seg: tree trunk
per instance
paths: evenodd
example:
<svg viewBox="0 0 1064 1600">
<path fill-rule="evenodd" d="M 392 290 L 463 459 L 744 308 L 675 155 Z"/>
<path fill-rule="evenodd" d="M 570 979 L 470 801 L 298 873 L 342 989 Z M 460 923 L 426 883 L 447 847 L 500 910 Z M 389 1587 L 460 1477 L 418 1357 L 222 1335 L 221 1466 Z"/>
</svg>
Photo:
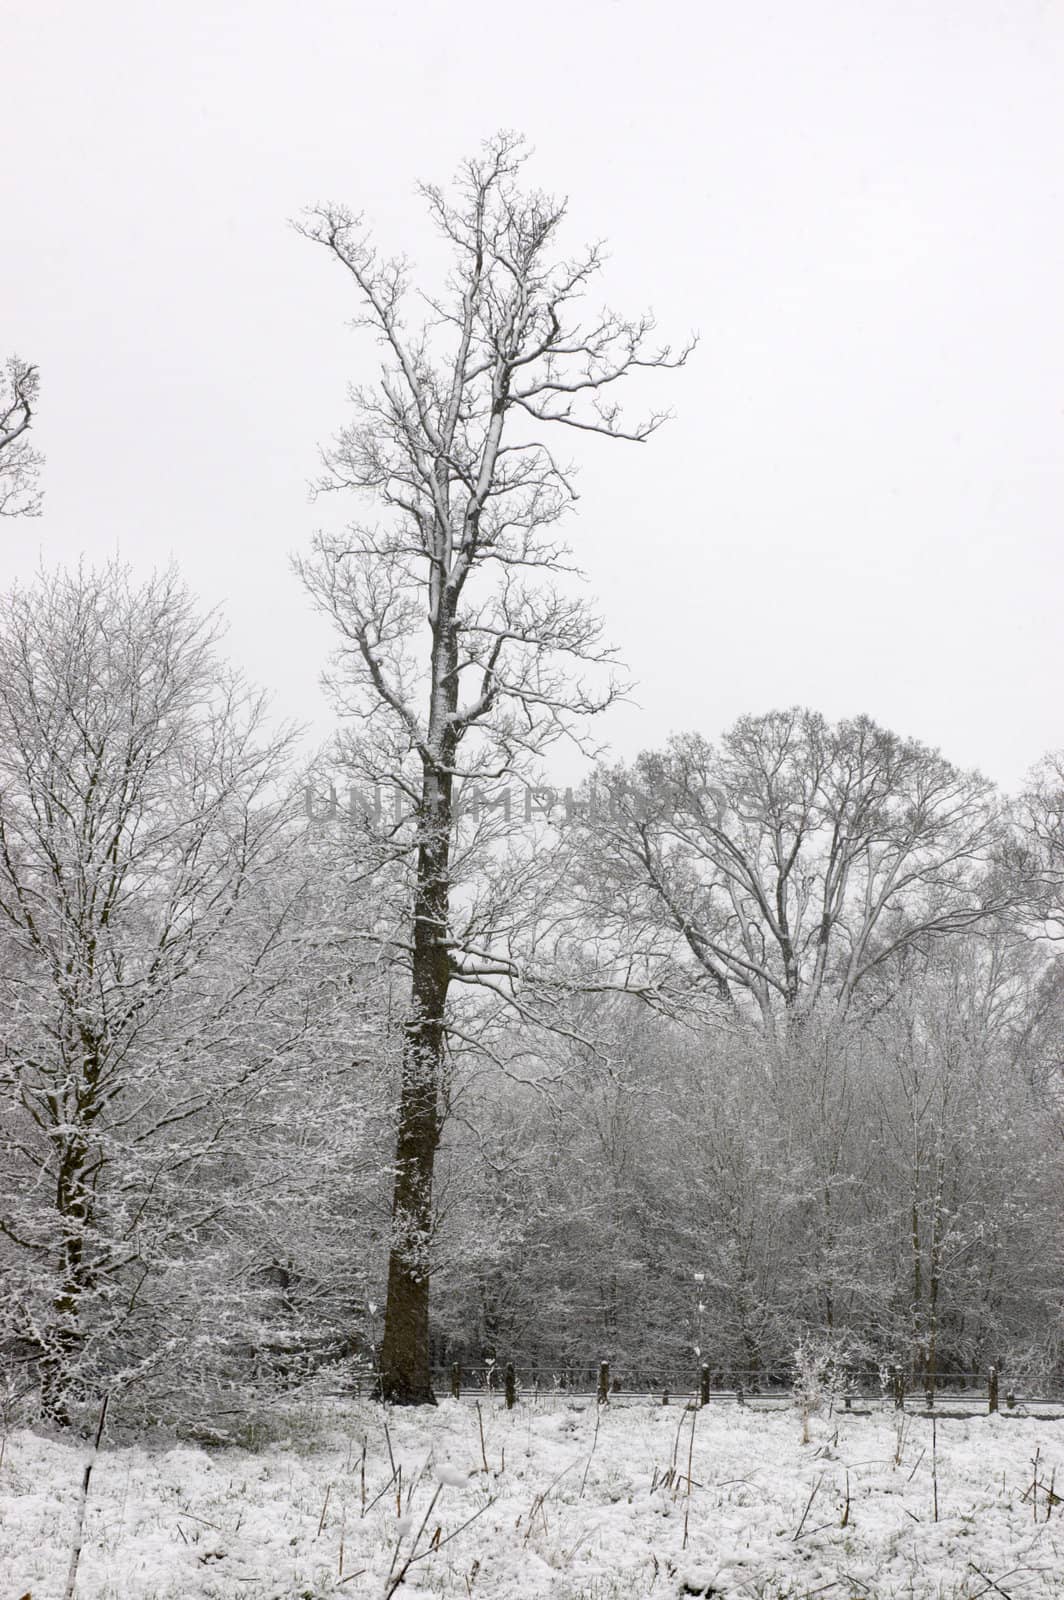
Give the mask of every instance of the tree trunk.
<svg viewBox="0 0 1064 1600">
<path fill-rule="evenodd" d="M 437 920 L 423 914 L 429 897 L 419 885 L 418 900 L 422 912 L 415 924 L 412 986 L 414 1015 L 405 1032 L 398 1120 L 388 1280 L 380 1361 L 381 1399 L 402 1405 L 434 1404 L 429 1361 L 429 1303 L 433 1173 L 440 1132 L 439 1092 L 445 1043 L 443 1013 L 449 978 L 448 953 L 436 934 Z M 421 855 L 432 854 L 423 845 Z"/>
<path fill-rule="evenodd" d="M 926 1362 L 926 1355 L 924 1339 L 922 1251 L 919 1208 L 915 1184 L 911 1201 L 910 1232 L 912 1288 L 910 1315 L 910 1375 L 912 1383 L 915 1387 L 922 1376 Z"/>
<path fill-rule="evenodd" d="M 406 1026 L 398 1120 L 390 1254 L 380 1366 L 381 1400 L 402 1405 L 436 1404 L 431 1382 L 429 1335 L 433 1173 L 441 1126 L 440 1095 L 446 1043 L 445 1011 L 452 963 L 447 945 L 455 742 L 448 721 L 454 710 L 455 690 L 453 626 L 440 626 L 433 662 L 434 693 L 430 722 L 434 755 L 424 760 L 413 925 L 411 1021 Z"/>
<path fill-rule="evenodd" d="M 413 1042 L 411 1026 L 404 1051 L 403 1078 L 397 1135 L 391 1242 L 383 1334 L 380 1356 L 380 1388 L 382 1400 L 405 1405 L 434 1404 L 429 1357 L 429 1251 L 432 1221 L 432 1184 L 435 1155 L 439 1136 L 437 1100 L 439 1056 Z"/>
<path fill-rule="evenodd" d="M 81 1322 L 81 1302 L 93 1290 L 93 1274 L 85 1258 L 84 1235 L 92 1220 L 92 1205 L 86 1177 L 87 1152 L 83 1140 L 76 1138 L 67 1142 L 60 1155 L 55 1207 L 69 1231 L 60 1246 L 57 1288 L 53 1299 L 51 1321 L 44 1336 L 39 1366 L 42 1413 L 55 1425 L 64 1429 L 71 1425 L 70 1400 L 75 1388 L 75 1368 L 84 1343 Z"/>
<path fill-rule="evenodd" d="M 71 1424 L 71 1414 L 69 1409 L 70 1387 L 70 1368 L 77 1355 L 77 1339 L 73 1328 L 60 1321 L 65 1311 L 60 1298 L 54 1305 L 58 1324 L 48 1331 L 47 1346 L 40 1362 L 40 1390 L 41 1410 L 45 1419 L 58 1428 L 67 1429 Z"/>
</svg>

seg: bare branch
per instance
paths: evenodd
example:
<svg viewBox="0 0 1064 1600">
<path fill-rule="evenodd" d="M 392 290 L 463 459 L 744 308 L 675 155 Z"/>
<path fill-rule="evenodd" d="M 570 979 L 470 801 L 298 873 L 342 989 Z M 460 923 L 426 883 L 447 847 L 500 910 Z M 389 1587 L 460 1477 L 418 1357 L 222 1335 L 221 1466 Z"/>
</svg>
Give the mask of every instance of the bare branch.
<svg viewBox="0 0 1064 1600">
<path fill-rule="evenodd" d="M 30 446 L 28 435 L 34 419 L 39 388 L 38 369 L 13 356 L 7 360 L 0 384 L 0 515 L 13 516 L 19 515 L 32 516 L 40 514 L 42 495 L 36 484 L 44 458 Z"/>
</svg>

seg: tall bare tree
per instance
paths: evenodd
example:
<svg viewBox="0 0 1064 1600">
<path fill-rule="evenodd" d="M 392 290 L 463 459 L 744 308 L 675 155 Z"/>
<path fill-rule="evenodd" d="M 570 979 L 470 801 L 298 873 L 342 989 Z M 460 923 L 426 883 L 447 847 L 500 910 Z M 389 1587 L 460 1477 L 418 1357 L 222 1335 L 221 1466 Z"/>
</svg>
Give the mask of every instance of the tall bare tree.
<svg viewBox="0 0 1064 1600">
<path fill-rule="evenodd" d="M 36 485 L 43 458 L 30 444 L 29 433 L 33 423 L 39 389 L 38 369 L 16 357 L 7 360 L 0 382 L 0 515 L 38 515 L 41 507 L 41 493 Z"/>
<path fill-rule="evenodd" d="M 452 984 L 514 979 L 512 943 L 501 952 L 481 920 L 479 943 L 461 934 L 456 916 L 456 786 L 510 777 L 614 697 L 616 686 L 590 672 L 611 662 L 597 619 L 571 587 L 575 568 L 555 528 L 575 498 L 570 470 L 547 441 L 564 428 L 638 442 L 648 439 L 665 416 L 626 423 L 616 396 L 621 383 L 645 368 L 678 366 L 688 353 L 653 344 L 654 321 L 583 308 L 603 259 L 599 246 L 569 257 L 560 245 L 565 203 L 517 184 L 525 153 L 520 139 L 503 133 L 462 166 L 452 192 L 424 184 L 419 191 L 452 259 L 452 272 L 441 290 L 413 296 L 406 264 L 377 255 L 358 218 L 342 207 L 317 208 L 300 227 L 345 269 L 358 309 L 355 325 L 372 332 L 384 352 L 378 382 L 352 391 L 355 419 L 326 453 L 326 487 L 356 490 L 373 509 L 374 520 L 357 523 L 341 536 L 319 535 L 313 559 L 298 564 L 309 591 L 341 633 L 342 703 L 361 723 L 353 754 L 366 776 L 385 777 L 410 799 L 413 867 L 405 944 L 411 988 L 398 1111 L 392 1236 L 381 1360 L 382 1395 L 400 1403 L 432 1403 L 429 1358 L 429 1290 L 433 1171 L 439 1139 Z"/>
<path fill-rule="evenodd" d="M 957 769 L 934 750 L 894 735 L 864 717 L 831 726 L 816 712 L 794 710 L 740 718 L 715 747 L 696 734 L 677 737 L 664 752 L 646 753 L 631 768 L 602 775 L 609 802 L 598 804 L 587 832 L 588 889 L 600 926 L 613 924 L 630 945 L 636 928 L 651 958 L 666 964 L 680 951 L 701 987 L 726 1007 L 749 1002 L 766 1031 L 827 1001 L 845 1014 L 858 992 L 880 998 L 907 953 L 935 938 L 968 928 L 1010 901 L 1014 887 L 993 868 L 1006 826 L 989 782 Z"/>
</svg>

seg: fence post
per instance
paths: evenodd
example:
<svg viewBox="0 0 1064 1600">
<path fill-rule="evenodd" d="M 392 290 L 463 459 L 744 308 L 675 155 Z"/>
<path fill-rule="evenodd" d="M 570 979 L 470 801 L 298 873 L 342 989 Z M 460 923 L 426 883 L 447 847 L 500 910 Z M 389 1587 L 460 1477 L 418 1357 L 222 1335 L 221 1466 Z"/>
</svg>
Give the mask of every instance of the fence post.
<svg viewBox="0 0 1064 1600">
<path fill-rule="evenodd" d="M 891 1385 L 895 1409 L 903 1409 L 904 1405 L 905 1385 L 903 1373 L 899 1367 L 893 1367 L 891 1373 Z"/>
<path fill-rule="evenodd" d="M 737 1383 L 736 1388 L 736 1404 L 742 1407 L 745 1403 L 744 1389 L 741 1383 Z"/>
<path fill-rule="evenodd" d="M 708 1363 L 703 1362 L 700 1369 L 699 1382 L 699 1402 L 701 1406 L 709 1405 L 710 1397 L 710 1369 Z"/>
<path fill-rule="evenodd" d="M 597 1396 L 597 1401 L 600 1405 L 609 1403 L 610 1385 L 610 1373 L 608 1361 L 602 1360 L 599 1365 Z"/>
<path fill-rule="evenodd" d="M 461 1364 L 457 1361 L 451 1364 L 450 1373 L 450 1385 L 452 1398 L 456 1400 L 460 1399 L 461 1389 Z"/>
<path fill-rule="evenodd" d="M 662 1405 L 666 1407 L 669 1403 L 669 1394 L 668 1389 L 664 1389 L 662 1396 Z"/>
<path fill-rule="evenodd" d="M 508 1410 L 513 1408 L 516 1402 L 516 1377 L 513 1362 L 508 1362 L 505 1367 L 504 1380 L 505 1406 Z"/>
<path fill-rule="evenodd" d="M 997 1368 L 993 1365 L 989 1368 L 988 1379 L 988 1413 L 996 1413 L 999 1409 L 999 1384 Z"/>
</svg>

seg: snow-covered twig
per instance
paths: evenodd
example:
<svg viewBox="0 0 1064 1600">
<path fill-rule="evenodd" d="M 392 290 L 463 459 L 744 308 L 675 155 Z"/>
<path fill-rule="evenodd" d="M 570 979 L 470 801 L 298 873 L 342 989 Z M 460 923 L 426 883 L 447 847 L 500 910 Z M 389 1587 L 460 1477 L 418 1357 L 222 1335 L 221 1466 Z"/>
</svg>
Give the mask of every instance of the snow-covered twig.
<svg viewBox="0 0 1064 1600">
<path fill-rule="evenodd" d="M 79 1562 L 83 1543 L 84 1525 L 92 1472 L 99 1450 L 105 1424 L 109 1395 L 105 1395 L 100 1410 L 96 1432 L 92 1448 L 84 1469 L 78 1506 L 77 1518 L 69 1568 L 62 1600 L 74 1600 Z"/>
</svg>

